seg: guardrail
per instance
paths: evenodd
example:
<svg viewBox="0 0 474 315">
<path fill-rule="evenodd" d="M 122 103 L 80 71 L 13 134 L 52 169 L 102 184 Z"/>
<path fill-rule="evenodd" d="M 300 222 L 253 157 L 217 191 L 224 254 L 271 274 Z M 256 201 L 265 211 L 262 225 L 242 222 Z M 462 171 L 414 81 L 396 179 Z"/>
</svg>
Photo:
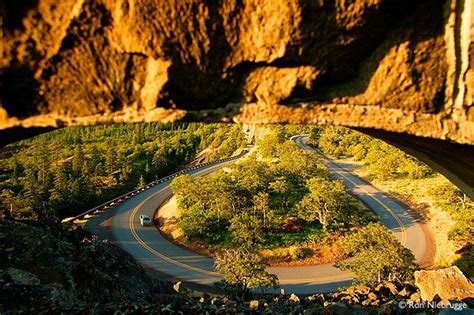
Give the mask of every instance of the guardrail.
<svg viewBox="0 0 474 315">
<path fill-rule="evenodd" d="M 162 178 L 149 183 L 143 187 L 133 190 L 106 202 L 100 205 L 86 211 L 74 217 L 69 217 L 61 221 L 64 222 L 69 222 L 77 220 L 82 218 L 90 214 L 116 205 L 130 198 L 163 182 L 193 170 L 202 168 L 211 165 L 215 165 L 224 162 L 235 160 L 240 158 L 249 152 L 247 149 L 241 151 L 238 155 L 223 159 L 212 162 L 208 162 L 185 168 L 181 170 Z"/>
</svg>

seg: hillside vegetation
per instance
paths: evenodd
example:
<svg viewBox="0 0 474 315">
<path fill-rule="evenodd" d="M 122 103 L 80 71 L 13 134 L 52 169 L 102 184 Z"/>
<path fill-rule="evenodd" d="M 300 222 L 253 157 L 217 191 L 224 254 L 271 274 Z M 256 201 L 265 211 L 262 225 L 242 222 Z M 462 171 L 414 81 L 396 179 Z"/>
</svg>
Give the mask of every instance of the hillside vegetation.
<svg viewBox="0 0 474 315">
<path fill-rule="evenodd" d="M 13 144 L 1 150 L 0 175 L 1 209 L 11 213 L 15 218 L 28 218 L 49 219 L 62 218 L 74 215 L 172 172 L 176 169 L 192 161 L 198 152 L 208 148 L 208 154 L 205 159 L 209 161 L 230 156 L 234 151 L 245 143 L 240 125 L 212 124 L 174 124 L 145 123 L 132 125 L 106 125 L 94 127 L 72 127 L 59 130 Z"/>
<path fill-rule="evenodd" d="M 359 175 L 363 176 L 376 185 L 404 200 L 420 212 L 427 220 L 437 244 L 435 264 L 442 266 L 457 264 L 468 276 L 473 277 L 474 261 L 472 250 L 474 235 L 474 202 L 470 199 L 444 177 L 413 157 L 394 147 L 384 142 L 355 131 L 343 127 L 328 126 L 313 128 L 311 134 L 311 142 L 325 153 L 338 158 L 350 158 L 361 163 L 364 167 L 358 170 Z"/>
</svg>

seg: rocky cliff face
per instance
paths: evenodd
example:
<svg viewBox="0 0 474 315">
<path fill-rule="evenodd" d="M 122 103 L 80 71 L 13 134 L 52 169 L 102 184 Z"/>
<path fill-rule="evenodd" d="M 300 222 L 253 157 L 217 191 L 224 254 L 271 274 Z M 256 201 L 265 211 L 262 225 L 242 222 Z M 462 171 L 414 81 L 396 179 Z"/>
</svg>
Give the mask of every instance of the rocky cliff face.
<svg viewBox="0 0 474 315">
<path fill-rule="evenodd" d="M 372 127 L 438 138 L 447 138 L 463 143 L 474 143 L 473 75 L 471 2 L 463 0 L 444 0 L 268 1 L 219 1 L 88 0 L 74 1 L 38 0 L 2 3 L 3 30 L 2 47 L 2 104 L 0 122 L 4 128 L 19 125 L 54 125 L 119 121 L 195 119 L 234 120 L 248 122 L 290 122 L 319 123 L 332 122 L 351 126 Z"/>
</svg>

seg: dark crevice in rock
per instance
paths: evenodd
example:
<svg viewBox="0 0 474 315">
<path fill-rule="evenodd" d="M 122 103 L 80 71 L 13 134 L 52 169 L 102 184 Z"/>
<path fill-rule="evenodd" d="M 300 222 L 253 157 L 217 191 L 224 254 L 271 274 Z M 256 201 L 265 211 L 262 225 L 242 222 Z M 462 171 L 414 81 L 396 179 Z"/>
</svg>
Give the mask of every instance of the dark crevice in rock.
<svg viewBox="0 0 474 315">
<path fill-rule="evenodd" d="M 39 84 L 34 75 L 34 69 L 33 69 L 27 65 L 19 64 L 14 64 L 1 71 L 0 85 L 1 91 L 0 96 L 2 100 L 2 105 L 10 116 L 15 116 L 21 118 L 33 115 L 38 113 L 36 105 L 42 102 L 42 97 L 38 94 Z"/>
<path fill-rule="evenodd" d="M 161 93 L 163 97 L 159 100 L 158 105 L 167 108 L 173 107 L 180 108 L 193 109 L 215 108 L 238 96 L 239 92 L 229 79 L 223 78 L 223 70 L 226 57 L 231 53 L 231 48 L 226 37 L 222 17 L 219 13 L 217 6 L 209 5 L 209 17 L 206 18 L 205 22 L 211 44 L 204 57 L 203 65 L 196 61 L 184 62 L 176 51 L 177 47 L 173 40 L 168 40 L 165 45 L 168 55 L 171 56 L 172 64 L 168 70 L 168 81 L 163 88 Z M 195 20 L 189 22 L 198 24 L 197 15 Z M 188 37 L 188 42 L 191 43 L 192 39 Z M 196 9 L 194 3 L 192 10 Z M 189 32 L 185 36 L 190 37 Z"/>
<path fill-rule="evenodd" d="M 7 0 L 5 1 L 1 1 L 0 6 L 0 11 L 3 22 L 2 28 L 7 31 L 10 32 L 17 30 L 24 30 L 23 22 L 23 18 L 27 16 L 30 11 L 34 9 L 38 6 L 38 0 Z"/>
</svg>

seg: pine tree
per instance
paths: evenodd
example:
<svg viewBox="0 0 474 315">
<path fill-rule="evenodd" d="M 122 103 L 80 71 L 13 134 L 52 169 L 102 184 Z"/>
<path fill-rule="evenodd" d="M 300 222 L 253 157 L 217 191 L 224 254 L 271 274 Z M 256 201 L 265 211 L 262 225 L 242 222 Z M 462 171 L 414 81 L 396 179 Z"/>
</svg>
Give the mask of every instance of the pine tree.
<svg viewBox="0 0 474 315">
<path fill-rule="evenodd" d="M 74 150 L 74 155 L 72 165 L 72 169 L 75 174 L 75 176 L 80 176 L 81 172 L 82 171 L 85 159 L 83 150 L 82 145 L 77 145 Z"/>
<path fill-rule="evenodd" d="M 114 149 L 111 147 L 109 147 L 106 153 L 106 159 L 105 164 L 106 168 L 106 172 L 110 174 L 111 173 L 113 172 L 116 166 L 116 161 Z"/>
<path fill-rule="evenodd" d="M 141 175 L 139 180 L 138 187 L 138 188 L 142 188 L 146 185 L 145 180 L 143 175 Z"/>
</svg>

